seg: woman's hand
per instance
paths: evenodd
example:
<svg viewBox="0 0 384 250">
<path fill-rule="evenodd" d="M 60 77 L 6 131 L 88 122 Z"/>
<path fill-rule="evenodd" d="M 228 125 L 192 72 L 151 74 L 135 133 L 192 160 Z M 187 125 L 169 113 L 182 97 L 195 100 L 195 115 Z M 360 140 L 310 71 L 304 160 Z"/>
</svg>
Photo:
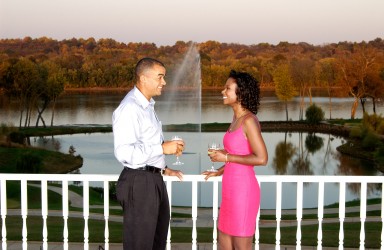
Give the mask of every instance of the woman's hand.
<svg viewBox="0 0 384 250">
<path fill-rule="evenodd" d="M 211 177 L 217 176 L 221 176 L 224 172 L 224 166 L 223 166 L 216 171 L 208 171 L 208 170 L 203 172 L 202 175 L 205 175 L 205 178 L 203 179 L 207 180 Z"/>
<path fill-rule="evenodd" d="M 226 160 L 225 155 L 226 157 L 227 152 L 224 150 L 214 150 L 210 149 L 209 151 L 208 149 L 208 155 L 210 158 L 211 162 L 225 162 Z"/>
</svg>

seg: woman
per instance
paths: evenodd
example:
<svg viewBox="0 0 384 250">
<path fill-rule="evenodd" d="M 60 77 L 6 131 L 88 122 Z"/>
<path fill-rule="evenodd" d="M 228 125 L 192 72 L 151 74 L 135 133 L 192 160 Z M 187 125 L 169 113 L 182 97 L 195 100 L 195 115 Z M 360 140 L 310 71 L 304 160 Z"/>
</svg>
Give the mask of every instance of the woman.
<svg viewBox="0 0 384 250">
<path fill-rule="evenodd" d="M 260 203 L 260 189 L 254 173 L 254 166 L 262 166 L 267 164 L 268 159 L 268 155 L 264 141 L 261 134 L 260 124 L 256 115 L 260 104 L 259 100 L 260 88 L 257 80 L 247 73 L 232 70 L 222 92 L 224 104 L 232 107 L 234 113 L 232 122 L 223 138 L 224 150 L 210 150 L 209 155 L 212 162 L 226 162 L 217 172 L 206 171 L 202 174 L 206 175 L 205 179 L 215 176 L 223 175 L 222 182 L 222 201 L 221 203 L 218 227 L 219 231 L 219 249 L 252 249 L 253 236 L 255 231 L 256 218 Z"/>
</svg>

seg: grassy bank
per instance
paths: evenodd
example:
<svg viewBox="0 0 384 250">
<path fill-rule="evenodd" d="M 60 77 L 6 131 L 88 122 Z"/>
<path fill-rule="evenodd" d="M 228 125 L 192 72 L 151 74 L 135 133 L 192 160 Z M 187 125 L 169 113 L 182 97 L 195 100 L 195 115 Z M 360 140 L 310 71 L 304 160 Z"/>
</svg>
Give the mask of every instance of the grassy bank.
<svg viewBox="0 0 384 250">
<path fill-rule="evenodd" d="M 64 154 L 59 152 L 51 151 L 43 149 L 28 147 L 0 147 L 0 173 L 16 173 L 20 172 L 17 165 L 23 157 L 28 156 L 36 157 L 43 160 L 40 169 L 40 173 L 57 174 L 64 174 L 77 169 L 81 167 L 83 163 L 83 159 L 79 156 L 75 156 L 68 154 Z"/>
</svg>

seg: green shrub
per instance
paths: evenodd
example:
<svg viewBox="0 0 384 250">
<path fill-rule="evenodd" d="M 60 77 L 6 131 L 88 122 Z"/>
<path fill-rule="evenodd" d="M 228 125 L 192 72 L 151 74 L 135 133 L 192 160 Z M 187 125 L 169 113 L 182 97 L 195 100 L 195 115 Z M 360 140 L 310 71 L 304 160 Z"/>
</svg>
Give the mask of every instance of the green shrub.
<svg viewBox="0 0 384 250">
<path fill-rule="evenodd" d="M 22 173 L 40 173 L 40 171 L 42 167 L 42 158 L 29 152 L 25 152 L 27 153 L 23 153 L 20 158 L 16 161 L 16 168 L 17 172 Z"/>
<path fill-rule="evenodd" d="M 11 124 L 1 123 L 0 128 L 0 135 L 7 136 L 12 132 L 15 132 L 19 130 L 16 128 Z"/>
<path fill-rule="evenodd" d="M 378 146 L 380 142 L 380 138 L 378 137 L 376 133 L 372 132 L 368 132 L 364 137 L 362 141 L 362 146 L 364 149 L 371 150 L 375 150 L 377 146 Z"/>
<path fill-rule="evenodd" d="M 384 135 L 384 118 L 379 124 L 377 128 L 376 132 L 381 135 Z"/>
<path fill-rule="evenodd" d="M 365 112 L 363 115 L 363 118 L 362 123 L 364 127 L 370 130 L 374 131 L 379 134 L 384 134 L 384 118 L 379 115 L 375 114 L 370 115 Z"/>
<path fill-rule="evenodd" d="M 352 138 L 354 138 L 358 139 L 362 138 L 363 134 L 363 132 L 360 126 L 355 126 L 350 129 L 350 134 L 348 135 Z"/>
<path fill-rule="evenodd" d="M 22 133 L 16 132 L 11 132 L 9 135 L 10 140 L 13 142 L 21 144 L 24 144 L 25 137 Z"/>
<path fill-rule="evenodd" d="M 378 146 L 374 154 L 374 159 L 376 163 L 377 164 L 381 167 L 384 167 L 384 143 L 380 142 L 378 145 Z"/>
<path fill-rule="evenodd" d="M 324 112 L 321 108 L 314 104 L 311 104 L 307 109 L 305 114 L 306 118 L 306 121 L 311 124 L 316 124 L 324 120 Z"/>
</svg>

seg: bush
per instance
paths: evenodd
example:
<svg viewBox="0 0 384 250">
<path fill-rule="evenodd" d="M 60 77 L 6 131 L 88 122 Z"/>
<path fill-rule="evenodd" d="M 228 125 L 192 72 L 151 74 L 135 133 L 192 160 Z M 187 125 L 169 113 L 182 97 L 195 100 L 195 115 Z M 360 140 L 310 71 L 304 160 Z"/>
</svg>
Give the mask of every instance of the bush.
<svg viewBox="0 0 384 250">
<path fill-rule="evenodd" d="M 28 152 L 26 153 L 22 154 L 16 163 L 16 168 L 17 172 L 22 173 L 40 173 L 42 165 L 42 161 L 41 157 L 35 155 Z"/>
<path fill-rule="evenodd" d="M 307 109 L 305 114 L 306 118 L 306 121 L 311 124 L 316 124 L 322 121 L 323 120 L 325 115 L 323 110 L 319 107 L 314 104 L 311 104 Z"/>
<path fill-rule="evenodd" d="M 384 143 L 380 142 L 374 154 L 374 159 L 376 163 L 380 167 L 384 167 Z"/>
<path fill-rule="evenodd" d="M 384 118 L 379 124 L 376 130 L 377 133 L 381 135 L 384 135 Z"/>
<path fill-rule="evenodd" d="M 355 138 L 358 139 L 362 138 L 363 134 L 363 132 L 360 126 L 355 126 L 351 128 L 350 131 L 349 135 L 351 138 Z"/>
<path fill-rule="evenodd" d="M 363 115 L 363 120 L 362 122 L 364 127 L 365 127 L 379 134 L 384 134 L 384 118 L 379 115 L 375 114 L 370 115 L 365 112 Z"/>
<path fill-rule="evenodd" d="M 373 132 L 368 132 L 364 137 L 362 143 L 362 147 L 365 149 L 370 150 L 374 150 L 378 146 L 380 142 L 380 138 Z"/>
<path fill-rule="evenodd" d="M 9 135 L 10 140 L 15 143 L 24 144 L 24 141 L 26 137 L 21 133 L 17 132 L 11 132 Z"/>
</svg>

